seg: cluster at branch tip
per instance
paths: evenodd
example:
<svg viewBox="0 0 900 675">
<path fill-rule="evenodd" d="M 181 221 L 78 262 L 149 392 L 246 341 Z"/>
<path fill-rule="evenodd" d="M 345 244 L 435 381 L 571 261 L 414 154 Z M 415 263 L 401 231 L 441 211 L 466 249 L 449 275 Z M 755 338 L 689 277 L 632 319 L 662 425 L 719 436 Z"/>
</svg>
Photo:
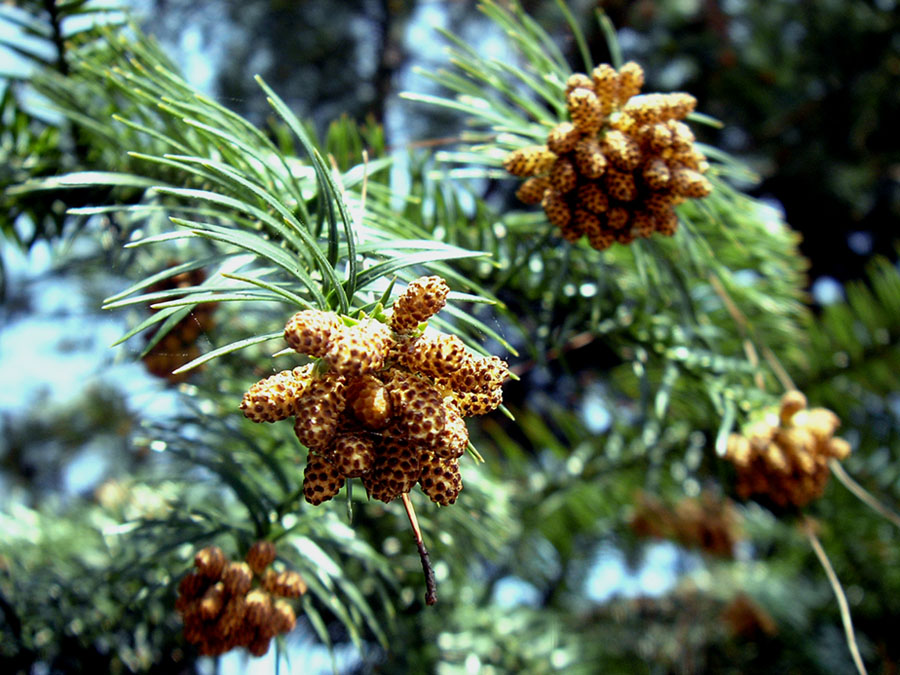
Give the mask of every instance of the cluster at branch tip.
<svg viewBox="0 0 900 675">
<path fill-rule="evenodd" d="M 444 307 L 450 289 L 442 278 L 433 276 L 415 279 L 394 303 L 388 325 L 370 317 L 348 327 L 336 313 L 313 310 L 301 311 L 290 318 L 285 328 L 285 339 L 296 352 L 320 359 L 317 363 L 281 372 L 254 384 L 242 399 L 241 410 L 253 422 L 274 422 L 294 417 L 294 434 L 309 450 L 303 485 L 304 498 L 315 506 L 335 496 L 348 478 L 360 478 L 370 497 L 389 502 L 408 492 L 417 484 L 438 505 L 454 504 L 462 488 L 459 460 L 468 446 L 468 433 L 463 417 L 488 413 L 502 404 L 502 384 L 508 374 L 506 363 L 497 357 L 479 357 L 468 352 L 459 338 L 441 333 L 421 332 L 421 326 Z"/>
<path fill-rule="evenodd" d="M 639 95 L 644 82 L 644 72 L 636 62 L 627 62 L 617 71 L 608 64 L 600 64 L 590 75 L 575 73 L 567 80 L 566 101 L 571 121 L 559 124 L 550 131 L 545 144 L 515 149 L 504 161 L 505 170 L 516 176 L 528 178 L 516 192 L 520 200 L 528 204 L 541 204 L 550 222 L 559 228 L 563 238 L 574 243 L 585 235 L 593 248 L 604 251 L 614 243 L 628 244 L 638 237 L 649 237 L 655 232 L 673 236 L 679 223 L 673 207 L 689 198 L 705 198 L 713 188 L 704 174 L 709 166 L 704 155 L 695 147 L 693 134 L 683 120 L 697 105 L 694 97 L 685 93 Z"/>
<path fill-rule="evenodd" d="M 753 425 L 743 434 L 732 434 L 729 438 L 725 457 L 735 465 L 738 479 L 737 490 L 741 497 L 760 496 L 782 507 L 790 505 L 801 507 L 823 495 L 829 474 L 828 461 L 833 458 L 842 461 L 852 451 L 848 442 L 833 435 L 840 425 L 840 420 L 834 412 L 824 408 L 807 409 L 807 400 L 800 391 L 789 391 L 782 397 L 780 411 Z"/>
<path fill-rule="evenodd" d="M 183 616 L 185 640 L 197 645 L 202 655 L 219 655 L 237 647 L 246 647 L 252 655 L 259 657 L 266 653 L 273 637 L 291 631 L 296 623 L 295 611 L 287 599 L 300 597 L 308 590 L 302 577 L 294 571 L 277 572 L 270 567 L 276 558 L 275 545 L 267 541 L 258 541 L 251 547 L 244 562 L 229 562 L 220 548 L 212 545 L 197 552 L 194 559 L 195 570 L 187 574 L 179 584 L 176 609 Z"/>
<path fill-rule="evenodd" d="M 735 546 L 740 537 L 740 523 L 739 516 L 730 500 L 720 498 L 709 492 L 705 492 L 699 497 L 685 497 L 671 508 L 657 498 L 642 493 L 638 495 L 635 511 L 630 523 L 631 530 L 639 537 L 651 537 L 675 540 L 686 547 L 699 549 L 708 554 L 723 557 L 733 557 Z"/>
</svg>

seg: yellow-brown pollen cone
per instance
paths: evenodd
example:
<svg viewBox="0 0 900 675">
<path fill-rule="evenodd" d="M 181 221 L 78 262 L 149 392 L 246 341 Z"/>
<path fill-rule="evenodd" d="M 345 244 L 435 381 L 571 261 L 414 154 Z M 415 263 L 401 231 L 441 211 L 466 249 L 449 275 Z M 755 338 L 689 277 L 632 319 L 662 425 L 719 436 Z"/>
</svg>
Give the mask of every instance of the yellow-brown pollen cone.
<svg viewBox="0 0 900 675">
<path fill-rule="evenodd" d="M 370 497 L 389 502 L 410 491 L 417 483 L 436 504 L 447 505 L 454 503 L 463 487 L 458 464 L 468 445 L 468 431 L 463 417 L 488 414 L 502 404 L 502 385 L 508 374 L 507 364 L 498 357 L 482 357 L 470 353 L 458 337 L 432 331 L 422 332 L 420 327 L 443 308 L 450 290 L 445 280 L 434 275 L 413 280 L 393 304 L 387 324 L 371 318 L 348 325 L 334 313 L 307 309 L 292 316 L 285 327 L 285 339 L 298 352 L 322 361 L 273 375 L 251 386 L 239 408 L 253 422 L 273 422 L 292 418 L 296 437 L 309 449 L 303 483 L 303 495 L 307 502 L 315 506 L 336 496 L 348 479 L 360 478 Z"/>
<path fill-rule="evenodd" d="M 585 236 L 592 247 L 602 251 L 617 242 L 623 244 L 657 233 L 671 237 L 677 230 L 676 204 L 709 195 L 713 186 L 704 175 L 710 165 L 694 143 L 694 135 L 682 120 L 695 108 L 696 100 L 687 93 L 640 94 L 645 79 L 642 67 L 632 60 L 616 71 L 610 64 L 600 64 L 590 75 L 575 73 L 566 84 L 566 104 L 571 121 L 562 122 L 549 131 L 545 145 L 532 145 L 512 151 L 505 159 L 504 168 L 513 175 L 527 179 L 515 194 L 526 204 L 541 204 L 550 222 L 558 228 L 563 239 L 575 243 Z"/>
<path fill-rule="evenodd" d="M 790 505 L 801 507 L 823 495 L 829 473 L 828 460 L 844 460 L 852 450 L 846 440 L 833 436 L 841 422 L 836 414 L 824 408 L 807 409 L 807 401 L 801 392 L 790 391 L 783 396 L 778 414 L 774 414 L 750 427 L 742 434 L 733 433 L 729 438 L 725 458 L 734 464 L 737 474 L 737 493 L 744 498 L 759 496 L 783 507 Z"/>
</svg>

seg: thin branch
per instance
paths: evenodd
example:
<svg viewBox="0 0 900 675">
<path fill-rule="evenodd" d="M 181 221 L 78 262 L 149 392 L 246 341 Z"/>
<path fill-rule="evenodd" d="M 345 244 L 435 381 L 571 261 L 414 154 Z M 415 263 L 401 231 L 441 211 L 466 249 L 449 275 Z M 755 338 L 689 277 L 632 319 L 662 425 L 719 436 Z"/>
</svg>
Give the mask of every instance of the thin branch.
<svg viewBox="0 0 900 675">
<path fill-rule="evenodd" d="M 900 516 L 882 503 L 858 483 L 847 473 L 839 462 L 835 458 L 829 461 L 829 466 L 832 472 L 839 481 L 858 498 L 864 503 L 898 527 L 900 527 Z"/>
<path fill-rule="evenodd" d="M 860 675 L 867 675 L 866 669 L 859 652 L 848 604 L 844 592 L 825 551 L 815 533 L 809 517 L 804 517 L 804 528 L 811 545 L 823 568 L 838 602 L 846 639 L 848 647 L 857 670 Z"/>
<path fill-rule="evenodd" d="M 436 583 L 434 572 L 430 562 L 430 558 L 424 544 L 413 506 L 409 498 L 408 493 L 402 493 L 402 500 L 413 531 L 425 576 L 426 588 L 425 601 L 427 605 L 433 605 L 437 602 Z"/>
</svg>

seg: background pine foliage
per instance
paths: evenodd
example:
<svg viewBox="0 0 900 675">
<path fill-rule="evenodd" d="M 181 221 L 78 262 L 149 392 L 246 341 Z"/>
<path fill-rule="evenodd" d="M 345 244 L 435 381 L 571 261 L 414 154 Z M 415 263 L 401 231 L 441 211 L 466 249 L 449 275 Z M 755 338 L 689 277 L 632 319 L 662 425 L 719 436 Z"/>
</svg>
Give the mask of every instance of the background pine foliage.
<svg viewBox="0 0 900 675">
<path fill-rule="evenodd" d="M 795 519 L 749 503 L 740 507 L 745 538 L 733 558 L 719 558 L 682 546 L 649 544 L 630 527 L 640 488 L 669 502 L 704 491 L 729 495 L 732 477 L 719 456 L 728 433 L 778 398 L 786 371 L 814 402 L 837 410 L 855 450 L 845 467 L 882 505 L 898 504 L 896 384 L 900 275 L 886 258 L 872 261 L 867 279 L 846 287 L 846 300 L 813 312 L 805 302 L 806 266 L 795 235 L 775 208 L 746 194 L 755 175 L 738 160 L 708 144 L 715 191 L 707 200 L 679 206 L 680 234 L 598 253 L 585 245 L 563 245 L 541 213 L 513 204 L 500 163 L 507 150 L 541 140 L 564 115 L 561 93 L 568 73 L 607 47 L 619 59 L 610 21 L 557 3 L 551 32 L 516 4 L 487 1 L 480 8 L 519 53 L 515 60 L 490 59 L 448 32 L 451 67 L 428 73 L 443 93 L 407 93 L 421 116 L 439 108 L 456 112 L 464 127 L 452 148 L 426 141 L 408 157 L 389 152 L 380 126 L 340 118 L 321 135 L 259 78 L 271 111 L 261 127 L 185 82 L 168 56 L 120 13 L 84 2 L 27 2 L 0 15 L 25 42 L 12 41 L 35 70 L 9 81 L 0 104 L 4 245 L 28 249 L 45 240 L 57 247 L 59 271 L 109 265 L 119 276 L 103 307 L 128 316 L 125 359 L 148 353 L 200 304 L 215 304 L 216 327 L 203 334 L 191 381 L 169 394 L 170 412 L 146 417 L 97 395 L 94 408 L 123 448 L 120 469 L 88 499 L 65 500 L 22 480 L 31 498 L 4 506 L 0 558 L 0 654 L 17 672 L 41 663 L 56 671 L 193 669 L 197 657 L 181 637 L 173 607 L 175 585 L 198 547 L 214 542 L 238 556 L 257 538 L 273 538 L 284 561 L 309 582 L 299 633 L 329 648 L 354 647 L 357 671 L 632 672 L 640 662 L 665 672 L 767 671 L 772 668 L 832 671 L 852 669 L 831 590 Z M 401 509 L 367 501 L 359 488 L 323 507 L 311 508 L 301 500 L 303 450 L 285 428 L 253 425 L 236 412 L 248 384 L 297 362 L 278 341 L 285 318 L 302 307 L 375 314 L 396 295 L 395 285 L 427 272 L 446 277 L 455 293 L 437 325 L 483 353 L 506 352 L 519 378 L 505 387 L 511 418 L 494 414 L 469 425 L 484 464 L 465 460 L 463 497 L 455 507 L 440 509 L 413 495 L 438 576 L 440 603 L 431 611 L 421 605 L 421 566 Z M 850 598 L 863 658 L 888 670 L 898 659 L 885 618 L 896 613 L 896 528 L 834 480 L 824 498 L 807 508 Z M 679 584 L 652 598 L 605 597 L 597 588 L 605 559 L 620 559 L 624 570 L 641 570 L 661 549 L 673 556 Z M 4 468 L 14 473 L 29 462 L 39 418 L 5 426 Z M 777 626 L 742 636 L 723 617 L 741 592 Z M 157 291 L 156 283 L 201 268 L 206 280 L 184 288 Z M 564 54 L 558 35 L 572 36 L 572 54 Z M 70 31 L 81 14 L 95 18 Z M 99 433 L 85 423 L 82 439 Z"/>
</svg>

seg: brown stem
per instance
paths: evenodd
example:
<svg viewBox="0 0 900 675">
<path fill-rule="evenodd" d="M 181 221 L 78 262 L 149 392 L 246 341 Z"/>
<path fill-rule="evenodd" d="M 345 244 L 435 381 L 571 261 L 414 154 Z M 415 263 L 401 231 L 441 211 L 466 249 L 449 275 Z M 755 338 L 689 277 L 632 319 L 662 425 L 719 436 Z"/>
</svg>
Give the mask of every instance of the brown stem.
<svg viewBox="0 0 900 675">
<path fill-rule="evenodd" d="M 854 663 L 860 675 L 868 675 L 860 655 L 853 627 L 848 603 L 840 583 L 824 549 L 815 533 L 813 525 L 808 517 L 804 517 L 804 528 L 811 545 L 825 572 L 837 600 L 849 650 Z"/>
<path fill-rule="evenodd" d="M 409 497 L 408 493 L 403 493 L 402 498 L 414 535 L 419 553 L 425 577 L 426 585 L 425 601 L 427 605 L 434 605 L 437 601 L 436 582 L 434 572 L 431 564 L 429 555 L 425 547 L 414 509 Z"/>
</svg>

